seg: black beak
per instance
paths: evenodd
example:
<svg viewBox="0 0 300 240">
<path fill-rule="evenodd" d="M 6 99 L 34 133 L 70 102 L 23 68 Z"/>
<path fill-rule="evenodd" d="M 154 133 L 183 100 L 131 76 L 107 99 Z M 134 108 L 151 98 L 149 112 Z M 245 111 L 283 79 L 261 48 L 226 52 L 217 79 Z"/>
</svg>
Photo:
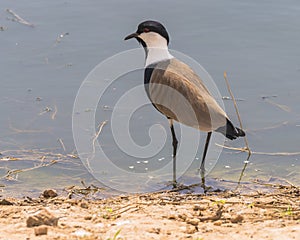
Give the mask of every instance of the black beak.
<svg viewBox="0 0 300 240">
<path fill-rule="evenodd" d="M 137 33 L 133 33 L 129 35 L 124 38 L 124 40 L 127 40 L 132 38 L 136 38 L 140 35 Z"/>
</svg>

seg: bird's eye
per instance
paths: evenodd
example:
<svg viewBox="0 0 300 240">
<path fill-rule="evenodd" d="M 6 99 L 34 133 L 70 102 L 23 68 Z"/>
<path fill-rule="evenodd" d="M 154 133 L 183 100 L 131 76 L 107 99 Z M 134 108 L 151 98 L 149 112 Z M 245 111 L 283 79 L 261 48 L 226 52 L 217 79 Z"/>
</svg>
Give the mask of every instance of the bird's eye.
<svg viewBox="0 0 300 240">
<path fill-rule="evenodd" d="M 144 32 L 146 33 L 150 31 L 148 28 L 144 28 L 143 31 Z"/>
</svg>

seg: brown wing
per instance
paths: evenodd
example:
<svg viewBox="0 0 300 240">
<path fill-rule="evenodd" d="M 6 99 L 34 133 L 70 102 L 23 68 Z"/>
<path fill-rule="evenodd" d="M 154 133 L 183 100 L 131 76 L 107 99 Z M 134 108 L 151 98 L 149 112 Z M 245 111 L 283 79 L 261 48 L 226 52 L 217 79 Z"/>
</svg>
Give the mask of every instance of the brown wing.
<svg viewBox="0 0 300 240">
<path fill-rule="evenodd" d="M 151 76 L 149 87 L 149 97 L 158 110 L 170 118 L 189 126 L 205 131 L 211 131 L 223 126 L 226 125 L 226 114 L 212 96 L 204 85 L 202 81 L 189 66 L 174 58 L 168 61 L 165 61 L 156 65 Z"/>
</svg>

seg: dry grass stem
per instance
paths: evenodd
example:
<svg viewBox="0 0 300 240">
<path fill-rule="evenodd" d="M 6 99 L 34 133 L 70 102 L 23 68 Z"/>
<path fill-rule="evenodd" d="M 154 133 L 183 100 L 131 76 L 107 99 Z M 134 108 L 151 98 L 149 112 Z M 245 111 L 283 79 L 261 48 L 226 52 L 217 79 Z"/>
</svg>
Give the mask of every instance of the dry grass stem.
<svg viewBox="0 0 300 240">
<path fill-rule="evenodd" d="M 62 139 L 60 138 L 58 138 L 58 142 L 59 142 L 61 146 L 64 151 L 65 153 L 66 151 L 66 149 Z"/>
<path fill-rule="evenodd" d="M 34 161 L 37 159 L 41 159 L 44 157 L 50 158 L 59 161 L 63 160 L 65 164 L 66 163 L 68 163 L 77 164 L 72 160 L 80 158 L 77 155 L 73 154 L 67 154 L 55 153 L 51 151 L 54 150 L 59 150 L 55 148 L 56 149 L 35 149 L 27 150 L 23 149 L 5 150 L 1 152 L 1 156 L 2 154 L 4 159 L 17 159 L 21 161 Z M 14 155 L 13 157 L 11 156 Z"/>
<path fill-rule="evenodd" d="M 251 154 L 260 155 L 278 156 L 295 156 L 300 155 L 300 152 L 261 152 L 251 151 Z M 227 149 L 242 152 L 248 152 L 248 149 L 246 148 L 239 148 L 227 146 L 219 144 L 216 143 L 217 146 Z"/>
<path fill-rule="evenodd" d="M 47 106 L 47 107 L 44 108 L 42 112 L 39 113 L 40 116 L 44 114 L 52 111 L 52 109 L 51 108 Z"/>
<path fill-rule="evenodd" d="M 57 111 L 57 107 L 55 104 L 54 109 L 54 111 L 52 115 L 51 114 L 51 118 L 53 121 L 56 117 L 57 113 L 58 109 Z"/>
<path fill-rule="evenodd" d="M 11 14 L 14 18 L 10 20 L 14 21 L 18 22 L 18 23 L 32 27 L 34 27 L 34 24 L 31 23 L 25 20 L 17 14 L 12 10 L 10 9 L 6 9 L 7 12 Z"/>
<path fill-rule="evenodd" d="M 17 169 L 9 170 L 6 175 L 0 178 L 4 179 L 2 178 L 9 180 L 13 180 L 17 179 L 18 174 L 21 173 L 33 170 L 44 167 L 50 166 L 58 162 L 55 160 L 53 160 L 48 163 L 44 163 L 44 161 L 46 157 L 44 157 L 40 160 L 42 161 L 37 165 L 33 167 L 29 168 L 21 169 Z"/>
<path fill-rule="evenodd" d="M 30 171 L 38 168 L 50 166 L 54 164 L 54 163 L 63 162 L 64 166 L 60 167 L 60 169 L 64 170 L 75 170 L 73 169 L 82 166 L 80 162 L 73 160 L 78 158 L 77 154 L 72 153 L 64 154 L 52 152 L 54 151 L 61 150 L 56 148 L 54 149 L 33 149 L 29 150 L 25 149 L 19 149 L 7 150 L 1 151 L 0 163 L 3 162 L 9 163 L 17 160 L 27 162 L 26 164 L 31 162 L 33 163 L 33 167 L 22 169 L 12 169 L 7 166 L 4 168 L 0 168 L 3 172 L 4 169 L 5 173 L 0 178 L 0 179 L 13 180 L 17 179 L 19 173 Z M 50 159 L 47 162 L 46 159 Z"/>
<path fill-rule="evenodd" d="M 233 101 L 235 110 L 237 115 L 241 130 L 242 129 L 244 129 L 242 123 L 235 98 L 231 90 L 228 79 L 227 78 L 227 74 L 225 70 L 224 75 L 224 77 L 228 91 Z M 248 165 L 251 154 L 251 150 L 250 150 L 247 138 L 247 136 L 244 137 L 244 143 L 245 141 L 246 148 L 245 148 L 248 153 L 248 156 L 244 164 L 244 166 L 240 175 L 240 177 L 238 181 L 238 187 L 240 183 L 246 169 L 247 165 Z"/>
<path fill-rule="evenodd" d="M 109 120 L 106 120 L 104 121 L 100 124 L 99 124 L 97 128 L 98 128 L 98 130 L 94 137 L 92 141 L 93 149 L 93 155 L 95 152 L 95 144 L 102 130 L 102 129 L 104 126 L 108 121 Z"/>
<path fill-rule="evenodd" d="M 257 179 L 256 179 L 252 181 L 254 183 L 265 186 L 274 188 L 278 187 L 276 188 L 283 188 L 284 186 L 280 184 L 268 183 L 263 182 Z M 276 178 L 282 182 L 285 182 L 290 186 L 296 189 L 299 189 L 300 191 L 300 188 L 298 187 L 294 184 L 286 179 L 283 179 L 278 177 Z"/>
<path fill-rule="evenodd" d="M 102 190 L 106 190 L 104 188 L 98 187 L 92 184 L 88 186 L 87 187 L 83 180 L 82 182 L 81 180 L 81 185 L 82 183 L 83 187 L 73 186 L 66 187 L 64 190 L 68 193 L 68 198 L 70 199 L 75 195 L 80 195 L 87 196 L 95 194 L 100 191 Z"/>
<path fill-rule="evenodd" d="M 273 101 L 269 100 L 271 99 L 263 98 L 265 101 L 272 105 L 277 107 L 282 110 L 286 112 L 291 112 L 291 108 L 287 106 L 282 104 L 278 104 Z"/>
<path fill-rule="evenodd" d="M 87 165 L 90 171 L 92 171 L 91 167 L 90 166 L 90 159 L 91 159 L 95 156 L 96 146 L 95 148 L 96 142 L 103 128 L 106 124 L 109 121 L 107 120 L 106 120 L 104 121 L 97 126 L 98 130 L 92 140 L 92 156 L 87 158 Z"/>
<path fill-rule="evenodd" d="M 241 119 L 237 105 L 235 98 L 231 90 L 228 79 L 227 78 L 227 74 L 228 73 L 224 72 L 224 77 L 228 91 L 233 101 L 235 110 L 237 115 L 240 126 L 240 128 L 243 130 L 244 129 L 242 123 Z M 245 136 L 244 139 L 246 147 L 246 148 L 248 151 L 249 156 L 248 157 L 247 159 L 248 161 L 251 155 L 251 150 L 250 150 L 247 138 L 247 136 Z"/>
</svg>

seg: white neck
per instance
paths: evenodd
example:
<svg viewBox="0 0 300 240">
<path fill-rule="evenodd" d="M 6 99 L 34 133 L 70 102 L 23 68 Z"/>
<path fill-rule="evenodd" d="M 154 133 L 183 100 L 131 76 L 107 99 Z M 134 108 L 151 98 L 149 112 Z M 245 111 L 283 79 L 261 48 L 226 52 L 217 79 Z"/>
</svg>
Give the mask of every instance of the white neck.
<svg viewBox="0 0 300 240">
<path fill-rule="evenodd" d="M 173 56 L 169 53 L 167 40 L 159 34 L 155 32 L 146 32 L 148 33 L 143 33 L 139 35 L 139 38 L 143 40 L 147 46 L 145 50 L 146 52 L 146 57 L 145 66 L 147 66 L 154 63 L 173 58 Z"/>
<path fill-rule="evenodd" d="M 163 48 L 147 48 L 146 58 L 145 62 L 145 66 L 149 66 L 151 64 L 166 60 L 174 58 L 169 52 L 167 47 Z"/>
</svg>

